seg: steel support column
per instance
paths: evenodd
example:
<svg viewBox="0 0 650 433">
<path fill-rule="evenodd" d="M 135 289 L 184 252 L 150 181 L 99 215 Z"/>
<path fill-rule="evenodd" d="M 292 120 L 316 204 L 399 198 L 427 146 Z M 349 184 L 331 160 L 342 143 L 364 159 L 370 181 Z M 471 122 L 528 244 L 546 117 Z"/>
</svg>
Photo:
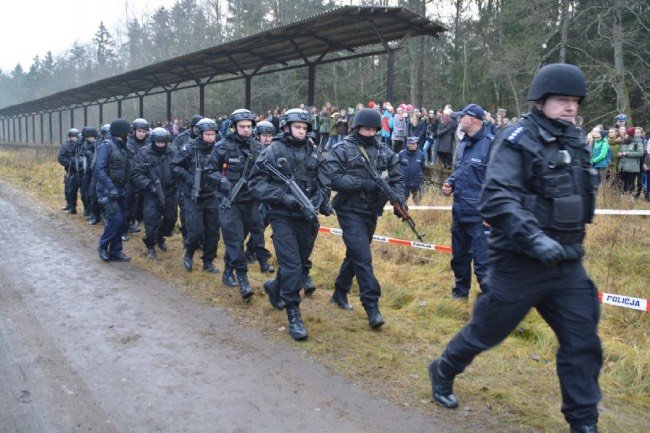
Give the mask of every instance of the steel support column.
<svg viewBox="0 0 650 433">
<path fill-rule="evenodd" d="M 43 117 L 43 113 L 40 113 L 39 124 L 40 122 L 40 143 L 43 144 L 44 142 L 44 136 Z"/>
<path fill-rule="evenodd" d="M 63 125 L 62 116 L 62 111 L 61 109 L 58 113 L 59 126 L 60 136 L 60 141 L 62 142 L 66 141 L 64 139 Z"/>
<path fill-rule="evenodd" d="M 315 90 L 316 68 L 316 64 L 310 63 L 308 67 L 308 89 L 307 102 L 310 106 L 314 105 L 315 97 Z"/>
<path fill-rule="evenodd" d="M 166 120 L 171 123 L 172 117 L 172 113 L 171 108 L 172 102 L 171 95 L 171 91 L 167 90 L 166 93 Z"/>
<path fill-rule="evenodd" d="M 83 110 L 83 125 L 85 128 L 88 124 L 88 106 L 86 105 L 84 105 Z"/>
<path fill-rule="evenodd" d="M 49 131 L 49 140 L 50 144 L 54 144 L 53 139 L 53 127 L 52 116 L 52 112 L 50 112 L 48 113 Z"/>
<path fill-rule="evenodd" d="M 22 136 L 22 116 L 21 116 L 19 117 L 18 118 L 18 126 L 19 140 L 17 141 L 21 142 L 23 141 Z"/>
<path fill-rule="evenodd" d="M 387 78 L 386 99 L 388 101 L 393 102 L 393 92 L 395 73 L 395 50 L 388 50 L 387 74 Z"/>
<path fill-rule="evenodd" d="M 74 128 L 74 110 L 72 107 L 70 110 L 70 128 Z"/>
<path fill-rule="evenodd" d="M 201 116 L 205 116 L 205 84 L 201 84 L 200 86 L 199 84 L 199 113 Z"/>
<path fill-rule="evenodd" d="M 122 116 L 122 101 L 121 99 L 117 101 L 117 118 L 121 118 Z"/>
<path fill-rule="evenodd" d="M 16 142 L 16 118 L 15 116 L 12 120 L 12 142 Z"/>
<path fill-rule="evenodd" d="M 99 112 L 99 122 L 100 128 L 103 124 L 103 104 L 99 103 L 101 104 L 98 104 Z"/>
<path fill-rule="evenodd" d="M 245 79 L 245 108 L 250 110 L 251 104 L 251 87 L 252 77 L 250 76 L 246 76 Z"/>
<path fill-rule="evenodd" d="M 36 144 L 36 134 L 35 123 L 35 119 L 36 115 L 34 113 L 32 116 L 32 143 Z"/>
<path fill-rule="evenodd" d="M 140 118 L 144 118 L 144 96 L 140 95 L 142 96 L 139 96 L 139 116 Z"/>
</svg>

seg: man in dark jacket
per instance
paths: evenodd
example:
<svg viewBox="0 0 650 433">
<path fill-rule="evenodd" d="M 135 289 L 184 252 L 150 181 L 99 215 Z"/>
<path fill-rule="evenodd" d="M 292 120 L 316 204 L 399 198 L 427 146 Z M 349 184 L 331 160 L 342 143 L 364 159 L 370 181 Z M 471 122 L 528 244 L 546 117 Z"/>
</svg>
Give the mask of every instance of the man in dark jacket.
<svg viewBox="0 0 650 433">
<path fill-rule="evenodd" d="M 528 100 L 534 101 L 530 112 L 500 133 L 494 144 L 478 206 L 481 214 L 493 228 L 489 249 L 491 267 L 487 280 L 487 291 L 478 296 L 471 321 L 453 338 L 440 357 L 430 364 L 429 371 L 434 401 L 447 408 L 455 408 L 459 404 L 453 393 L 453 379 L 466 368 L 478 354 L 497 345 L 510 334 L 534 306 L 557 335 L 559 345 L 556 364 L 562 392 L 562 411 L 572 433 L 597 433 L 598 403 L 601 397 L 598 378 L 602 363 L 602 348 L 597 332 L 599 313 L 598 291 L 582 265 L 585 225 L 593 219 L 599 173 L 589 163 L 590 155 L 581 129 L 575 125 L 577 110 L 586 93 L 586 83 L 582 70 L 570 64 L 551 64 L 540 69 L 535 76 L 529 90 Z"/>
<path fill-rule="evenodd" d="M 412 194 L 414 203 L 419 205 L 422 193 L 422 181 L 424 176 L 425 162 L 426 158 L 423 151 L 418 149 L 419 137 L 413 136 L 406 139 L 407 146 L 406 149 L 401 150 L 398 155 L 398 159 L 402 165 L 406 199 Z"/>
<path fill-rule="evenodd" d="M 304 264 L 311 254 L 319 226 L 317 214 L 327 199 L 329 191 L 329 179 L 324 175 L 316 148 L 306 135 L 312 128 L 311 115 L 304 110 L 296 108 L 287 111 L 282 119 L 284 133 L 276 137 L 269 147 L 263 151 L 253 167 L 248 185 L 251 193 L 254 198 L 269 206 L 269 217 L 273 232 L 273 241 L 280 268 L 275 280 L 264 282 L 264 288 L 272 305 L 278 307 L 283 302 L 287 312 L 289 334 L 296 340 L 304 340 L 309 336 L 302 320 L 299 306 Z M 293 179 L 296 188 L 292 190 L 278 175 Z"/>
<path fill-rule="evenodd" d="M 474 269 L 480 288 L 484 290 L 484 281 L 487 271 L 487 239 L 492 232 L 480 216 L 477 206 L 494 137 L 484 124 L 484 110 L 476 104 L 470 104 L 460 112 L 455 113 L 459 119 L 461 131 L 466 134 L 458 147 L 458 155 L 453 173 L 442 186 L 442 191 L 445 196 L 455 196 L 452 211 L 452 245 L 453 255 L 451 266 L 455 276 L 455 285 L 452 291 L 452 298 L 467 299 L 470 291 L 472 258 L 474 262 Z"/>
<path fill-rule="evenodd" d="M 163 252 L 167 250 L 165 238 L 171 235 L 177 219 L 176 183 L 173 177 L 170 165 L 172 161 L 174 153 L 168 146 L 171 137 L 168 131 L 163 128 L 155 128 L 150 135 L 151 143 L 139 151 L 134 160 L 133 173 L 133 182 L 141 191 L 143 195 L 143 213 L 145 229 L 145 236 L 143 240 L 147 249 L 148 258 L 155 259 L 157 255 L 154 247 L 156 243 Z"/>
<path fill-rule="evenodd" d="M 439 120 L 436 132 L 436 150 L 438 159 L 444 168 L 451 168 L 452 165 L 453 153 L 457 124 L 456 120 L 451 115 L 451 109 L 446 108 Z"/>
<path fill-rule="evenodd" d="M 124 237 L 128 239 L 128 232 L 132 233 L 139 232 L 138 222 L 143 220 L 143 197 L 136 185 L 131 182 L 127 187 L 127 205 L 128 211 L 127 220 L 129 224 L 128 231 L 124 233 Z M 150 143 L 148 136 L 150 127 L 149 122 L 142 118 L 137 118 L 131 124 L 132 130 L 132 134 L 127 141 L 127 151 L 132 163 L 135 157 L 140 151 Z"/>
<path fill-rule="evenodd" d="M 79 165 L 80 159 L 83 156 L 81 143 L 78 142 L 79 131 L 74 128 L 69 130 L 67 135 L 68 139 L 61 147 L 58 157 L 58 162 L 65 168 L 64 187 L 64 192 L 67 206 L 62 209 L 70 214 L 76 214 L 77 194 L 80 184 L 81 173 L 77 173 L 82 169 Z"/>
<path fill-rule="evenodd" d="M 101 260 L 127 261 L 131 259 L 122 252 L 122 235 L 128 227 L 127 216 L 126 189 L 131 179 L 131 163 L 126 146 L 127 137 L 130 131 L 130 124 L 126 120 L 119 118 L 112 122 L 110 128 L 110 138 L 100 146 L 97 152 L 97 159 L 95 167 L 97 183 L 96 187 L 98 200 L 104 210 L 105 222 L 104 231 L 99 240 L 98 252 Z"/>
<path fill-rule="evenodd" d="M 89 220 L 93 219 L 96 215 L 95 211 L 98 211 L 96 204 L 96 200 L 91 199 L 96 195 L 91 189 L 93 173 L 92 165 L 95 154 L 95 147 L 99 133 L 95 128 L 89 127 L 85 127 L 82 131 L 82 139 L 83 137 L 82 150 L 83 155 L 82 168 L 81 185 L 80 185 L 82 201 L 84 205 L 84 216 Z"/>
<path fill-rule="evenodd" d="M 374 329 L 381 327 L 384 323 L 378 305 L 381 289 L 372 267 L 372 258 L 370 246 L 376 227 L 378 217 L 382 215 L 387 198 L 380 194 L 378 186 L 368 170 L 372 170 L 378 175 L 387 170 L 389 184 L 398 196 L 404 198 L 404 189 L 402 168 L 397 156 L 388 146 L 378 143 L 374 137 L 381 128 L 381 116 L 377 111 L 370 109 L 361 109 L 354 118 L 353 132 L 342 141 L 334 145 L 328 155 L 326 162 L 326 170 L 331 179 L 332 189 L 338 192 L 332 203 L 343 234 L 343 239 L 346 246 L 346 254 L 335 283 L 335 291 L 330 301 L 344 310 L 351 310 L 352 306 L 348 302 L 347 296 L 351 288 L 353 278 L 356 276 L 360 291 L 361 300 L 368 317 L 369 326 Z"/>
</svg>

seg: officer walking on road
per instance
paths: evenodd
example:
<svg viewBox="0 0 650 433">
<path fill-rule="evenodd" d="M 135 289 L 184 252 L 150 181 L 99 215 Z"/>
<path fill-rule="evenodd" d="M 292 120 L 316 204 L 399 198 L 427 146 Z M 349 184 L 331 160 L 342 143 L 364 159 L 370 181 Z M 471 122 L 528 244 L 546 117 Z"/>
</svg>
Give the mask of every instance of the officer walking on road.
<svg viewBox="0 0 650 433">
<path fill-rule="evenodd" d="M 351 310 L 352 306 L 348 302 L 347 296 L 351 288 L 353 278 L 356 276 L 360 291 L 361 300 L 367 314 L 370 327 L 375 329 L 385 324 L 377 304 L 381 293 L 380 285 L 374 274 L 370 246 L 378 220 L 388 199 L 379 192 L 377 182 L 372 178 L 368 170 L 372 170 L 379 175 L 386 171 L 388 175 L 387 181 L 395 193 L 404 200 L 404 190 L 402 168 L 396 154 L 387 146 L 377 142 L 375 136 L 381 128 L 381 113 L 371 109 L 362 109 L 355 115 L 352 126 L 353 133 L 345 137 L 343 141 L 335 144 L 330 151 L 325 164 L 330 177 L 332 189 L 338 192 L 332 203 L 342 230 L 347 252 L 335 283 L 335 291 L 330 301 L 344 310 Z"/>
<path fill-rule="evenodd" d="M 597 405 L 601 397 L 598 380 L 602 362 L 602 351 L 597 329 L 600 311 L 596 287 L 587 274 L 581 262 L 586 224 L 592 222 L 598 179 L 597 171 L 588 163 L 590 157 L 582 131 L 574 125 L 578 108 L 586 94 L 585 78 L 580 68 L 567 64 L 551 64 L 539 69 L 532 82 L 528 97 L 533 103 L 531 110 L 519 121 L 507 127 L 495 140 L 479 202 L 480 213 L 493 228 L 489 249 L 491 267 L 486 282 L 488 290 L 478 296 L 471 321 L 453 338 L 440 357 L 430 364 L 429 371 L 434 401 L 447 408 L 455 408 L 459 404 L 453 393 L 454 377 L 463 372 L 476 355 L 495 346 L 504 340 L 534 306 L 557 335 L 559 343 L 557 354 L 557 371 L 562 392 L 562 411 L 573 433 L 597 433 L 598 410 Z"/>
<path fill-rule="evenodd" d="M 58 161 L 65 169 L 64 188 L 64 192 L 67 206 L 62 209 L 70 214 L 76 214 L 77 194 L 79 187 L 77 172 L 77 167 L 79 162 L 78 157 L 81 153 L 81 145 L 78 141 L 79 130 L 72 128 L 67 133 L 68 140 L 64 142 L 59 152 Z"/>
<path fill-rule="evenodd" d="M 485 291 L 484 282 L 487 272 L 488 247 L 487 240 L 491 233 L 489 226 L 483 220 L 478 211 L 478 200 L 485 177 L 485 173 L 494 137 L 484 124 L 485 111 L 478 104 L 470 104 L 455 115 L 459 120 L 460 130 L 465 134 L 457 149 L 457 157 L 453 173 L 442 186 L 442 193 L 446 196 L 454 195 L 452 211 L 452 247 L 453 255 L 451 266 L 455 276 L 455 285 L 452 290 L 452 297 L 458 299 L 467 299 L 470 291 L 472 258 L 474 262 L 474 270 L 481 290 Z"/>
<path fill-rule="evenodd" d="M 276 137 L 269 147 L 265 149 L 257 160 L 250 175 L 249 188 L 254 198 L 270 206 L 269 217 L 273 232 L 273 241 L 280 268 L 275 280 L 268 281 L 263 285 L 272 305 L 277 308 L 286 308 L 289 325 L 289 334 L 296 340 L 304 340 L 309 336 L 302 320 L 299 305 L 301 301 L 300 295 L 303 273 L 303 264 L 309 259 L 319 227 L 317 214 L 327 198 L 329 187 L 329 179 L 324 175 L 318 153 L 306 134 L 312 129 L 311 116 L 307 111 L 296 108 L 287 111 L 282 119 L 283 134 Z M 293 190 L 279 175 L 296 183 Z"/>
</svg>

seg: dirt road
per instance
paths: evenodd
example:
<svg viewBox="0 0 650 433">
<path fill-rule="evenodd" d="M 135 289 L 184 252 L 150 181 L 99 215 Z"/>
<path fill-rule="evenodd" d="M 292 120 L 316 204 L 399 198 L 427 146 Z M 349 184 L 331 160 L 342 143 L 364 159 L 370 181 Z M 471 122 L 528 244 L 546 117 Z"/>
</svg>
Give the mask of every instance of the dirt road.
<svg viewBox="0 0 650 433">
<path fill-rule="evenodd" d="M 269 342 L 263 335 L 237 325 L 221 309 L 204 305 L 181 293 L 179 289 L 130 264 L 99 262 L 94 245 L 74 237 L 75 225 L 39 206 L 6 184 L 0 183 L 0 433 L 98 432 L 306 432 L 441 432 L 450 430 L 435 426 L 435 420 L 373 396 L 327 370 L 291 346 Z"/>
</svg>

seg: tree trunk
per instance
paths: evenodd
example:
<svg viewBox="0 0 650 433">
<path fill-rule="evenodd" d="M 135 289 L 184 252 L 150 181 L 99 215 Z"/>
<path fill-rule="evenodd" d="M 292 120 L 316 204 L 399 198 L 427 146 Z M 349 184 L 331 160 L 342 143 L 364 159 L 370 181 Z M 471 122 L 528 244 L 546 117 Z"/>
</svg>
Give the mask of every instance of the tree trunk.
<svg viewBox="0 0 650 433">
<path fill-rule="evenodd" d="M 560 16 L 561 24 L 560 46 L 559 55 L 559 63 L 566 63 L 566 46 L 568 38 L 569 7 L 569 0 L 561 0 L 561 18 Z"/>
<path fill-rule="evenodd" d="M 624 0 L 614 0 L 614 20 L 612 32 L 613 37 L 614 59 L 614 73 L 613 86 L 617 96 L 617 105 L 619 112 L 631 114 L 629 112 L 629 95 L 627 86 L 625 82 L 625 71 L 623 47 L 622 11 L 624 7 Z"/>
</svg>

